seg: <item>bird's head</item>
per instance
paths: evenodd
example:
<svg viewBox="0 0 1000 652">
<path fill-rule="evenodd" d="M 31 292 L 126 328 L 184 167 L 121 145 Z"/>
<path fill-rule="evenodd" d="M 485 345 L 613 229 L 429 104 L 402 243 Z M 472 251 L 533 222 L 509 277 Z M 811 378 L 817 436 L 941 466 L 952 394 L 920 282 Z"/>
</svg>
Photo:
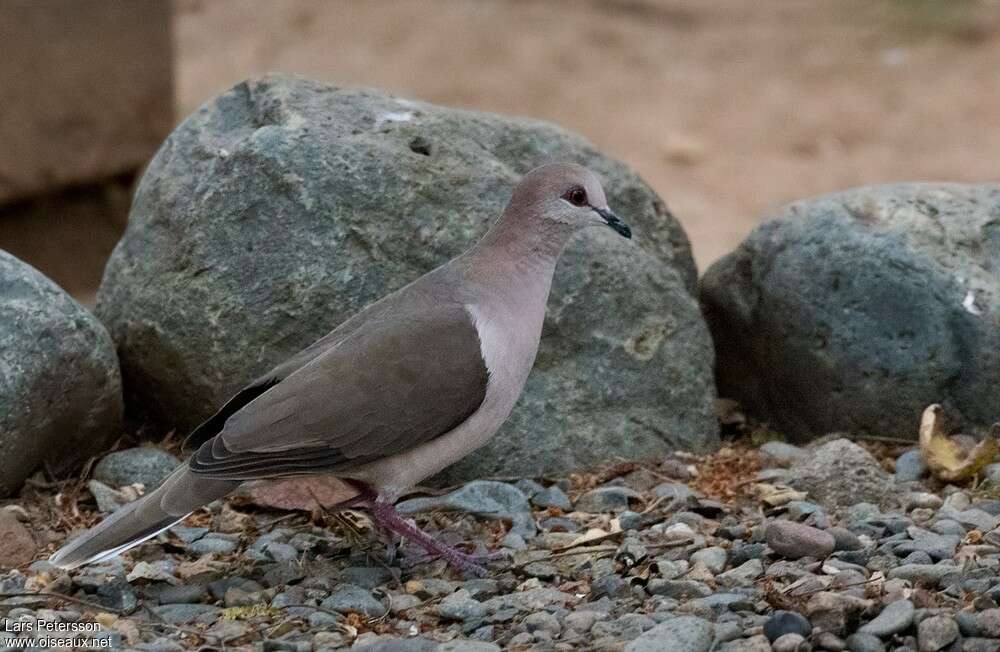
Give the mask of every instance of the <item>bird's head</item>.
<svg viewBox="0 0 1000 652">
<path fill-rule="evenodd" d="M 542 219 L 563 229 L 574 231 L 591 226 L 607 226 L 626 238 L 631 238 L 631 230 L 609 207 L 601 183 L 593 172 L 582 166 L 569 163 L 554 163 L 541 166 L 529 172 L 518 185 L 513 194 L 510 206 L 519 212 L 534 219 Z"/>
</svg>

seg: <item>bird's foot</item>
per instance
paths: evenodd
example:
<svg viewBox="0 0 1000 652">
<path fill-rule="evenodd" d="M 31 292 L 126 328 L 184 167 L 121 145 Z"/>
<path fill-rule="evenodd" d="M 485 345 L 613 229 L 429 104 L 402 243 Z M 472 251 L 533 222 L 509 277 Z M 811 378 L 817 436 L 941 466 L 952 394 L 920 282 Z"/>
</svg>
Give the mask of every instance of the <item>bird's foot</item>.
<svg viewBox="0 0 1000 652">
<path fill-rule="evenodd" d="M 504 558 L 506 553 L 500 552 L 483 554 L 479 553 L 467 553 L 434 538 L 400 515 L 392 504 L 380 501 L 374 501 L 370 508 L 372 520 L 378 525 L 411 541 L 425 550 L 433 558 L 443 558 L 450 565 L 458 569 L 481 577 L 487 574 L 486 563 Z"/>
</svg>

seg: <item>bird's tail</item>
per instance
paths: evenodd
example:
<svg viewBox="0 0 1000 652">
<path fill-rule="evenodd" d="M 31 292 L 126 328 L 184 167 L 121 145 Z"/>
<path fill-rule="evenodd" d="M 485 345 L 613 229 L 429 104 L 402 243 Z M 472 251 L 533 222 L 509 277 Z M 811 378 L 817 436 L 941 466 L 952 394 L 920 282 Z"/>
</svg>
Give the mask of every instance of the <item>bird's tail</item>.
<svg viewBox="0 0 1000 652">
<path fill-rule="evenodd" d="M 85 564 L 107 560 L 155 536 L 181 520 L 197 508 L 228 494 L 237 486 L 236 482 L 210 479 L 191 473 L 185 463 L 173 473 L 156 490 L 121 508 L 92 528 L 67 544 L 50 557 L 50 562 L 62 568 L 71 569 Z"/>
</svg>

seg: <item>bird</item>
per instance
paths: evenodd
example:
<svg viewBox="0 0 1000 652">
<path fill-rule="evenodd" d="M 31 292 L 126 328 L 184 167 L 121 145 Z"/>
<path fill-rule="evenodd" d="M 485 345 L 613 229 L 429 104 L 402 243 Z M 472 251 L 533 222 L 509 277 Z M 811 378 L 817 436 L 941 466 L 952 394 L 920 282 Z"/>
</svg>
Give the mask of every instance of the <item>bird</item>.
<svg viewBox="0 0 1000 652">
<path fill-rule="evenodd" d="M 505 209 L 477 242 L 460 255 L 362 309 L 326 335 L 244 387 L 188 435 L 184 445 L 192 454 L 156 489 L 126 505 L 51 555 L 50 563 L 65 570 L 109 559 L 169 529 L 195 510 L 234 491 L 240 484 L 309 475 L 332 476 L 350 485 L 357 495 L 338 506 L 365 508 L 378 528 L 403 537 L 460 569 L 482 573 L 481 558 L 438 541 L 403 517 L 393 505 L 406 491 L 485 444 L 506 421 L 522 391 L 537 354 L 546 305 L 558 259 L 573 234 L 592 226 L 609 227 L 627 239 L 632 229 L 609 208 L 599 177 L 582 165 L 558 161 L 529 170 L 513 190 Z"/>
</svg>

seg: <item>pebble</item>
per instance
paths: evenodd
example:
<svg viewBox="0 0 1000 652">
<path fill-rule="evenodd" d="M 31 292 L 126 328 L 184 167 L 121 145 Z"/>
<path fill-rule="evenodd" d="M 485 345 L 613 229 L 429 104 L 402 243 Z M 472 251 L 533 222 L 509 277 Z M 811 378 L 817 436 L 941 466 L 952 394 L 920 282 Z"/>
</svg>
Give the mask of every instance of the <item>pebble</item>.
<svg viewBox="0 0 1000 652">
<path fill-rule="evenodd" d="M 811 647 L 803 636 L 794 633 L 790 633 L 782 636 L 772 642 L 772 648 L 773 652 L 811 652 Z"/>
<path fill-rule="evenodd" d="M 596 488 L 585 493 L 578 498 L 574 506 L 577 511 L 593 513 L 618 512 L 626 510 L 630 507 L 630 501 L 636 501 L 641 500 L 641 496 L 633 490 L 623 486 L 606 486 Z"/>
<path fill-rule="evenodd" d="M 533 494 L 530 499 L 531 503 L 536 507 L 544 509 L 550 507 L 554 507 L 567 512 L 573 508 L 572 502 L 563 490 L 555 484 Z"/>
<path fill-rule="evenodd" d="M 726 565 L 728 555 L 726 549 L 716 546 L 706 548 L 702 549 L 692 554 L 690 558 L 691 563 L 700 563 L 713 574 L 718 574 L 723 571 Z"/>
<path fill-rule="evenodd" d="M 779 441 L 770 441 L 761 445 L 758 449 L 764 463 L 773 466 L 788 468 L 803 462 L 807 459 L 808 453 L 802 448 L 794 445 Z"/>
<path fill-rule="evenodd" d="M 959 637 L 959 629 L 953 618 L 945 615 L 927 617 L 919 623 L 917 638 L 920 652 L 936 652 L 950 645 Z"/>
<path fill-rule="evenodd" d="M 766 539 L 768 546 L 778 554 L 787 558 L 796 559 L 803 557 L 824 558 L 830 555 L 834 551 L 835 545 L 835 538 L 829 533 L 807 525 L 787 520 L 774 520 L 768 526 L 766 532 Z"/>
<path fill-rule="evenodd" d="M 857 632 L 847 637 L 845 641 L 846 648 L 851 652 L 884 652 L 886 648 L 883 642 L 876 636 L 867 633 Z"/>
<path fill-rule="evenodd" d="M 142 484 L 147 492 L 157 488 L 182 462 L 177 457 L 161 449 L 150 446 L 141 446 L 113 452 L 103 457 L 94 468 L 93 477 L 100 482 L 116 487 L 130 485 L 135 483 Z"/>
<path fill-rule="evenodd" d="M 462 589 L 445 597 L 437 604 L 436 611 L 441 617 L 452 620 L 463 621 L 475 619 L 480 619 L 486 614 L 486 610 L 482 603 L 472 598 L 468 590 Z"/>
<path fill-rule="evenodd" d="M 645 632 L 625 646 L 624 652 L 661 652 L 666 649 L 675 652 L 708 652 L 712 646 L 714 638 L 714 627 L 712 623 L 701 618 L 690 616 L 679 616 L 662 622 Z"/>
<path fill-rule="evenodd" d="M 772 644 L 775 640 L 786 634 L 796 634 L 804 637 L 808 637 L 812 631 L 812 627 L 808 620 L 799 613 L 789 611 L 779 610 L 773 613 L 763 625 L 763 633 Z"/>
<path fill-rule="evenodd" d="M 909 628 L 913 622 L 915 609 L 913 603 L 909 600 L 897 600 L 885 606 L 879 614 L 871 621 L 860 628 L 860 632 L 882 638 L 886 638 L 903 631 Z"/>
<path fill-rule="evenodd" d="M 385 611 L 385 607 L 367 590 L 357 585 L 343 584 L 334 593 L 321 602 L 322 607 L 342 613 L 356 612 L 369 617 L 380 617 Z"/>
<path fill-rule="evenodd" d="M 912 449 L 903 453 L 896 459 L 895 468 L 895 474 L 897 482 L 907 482 L 920 480 L 927 472 L 927 468 L 919 449 Z"/>
</svg>

